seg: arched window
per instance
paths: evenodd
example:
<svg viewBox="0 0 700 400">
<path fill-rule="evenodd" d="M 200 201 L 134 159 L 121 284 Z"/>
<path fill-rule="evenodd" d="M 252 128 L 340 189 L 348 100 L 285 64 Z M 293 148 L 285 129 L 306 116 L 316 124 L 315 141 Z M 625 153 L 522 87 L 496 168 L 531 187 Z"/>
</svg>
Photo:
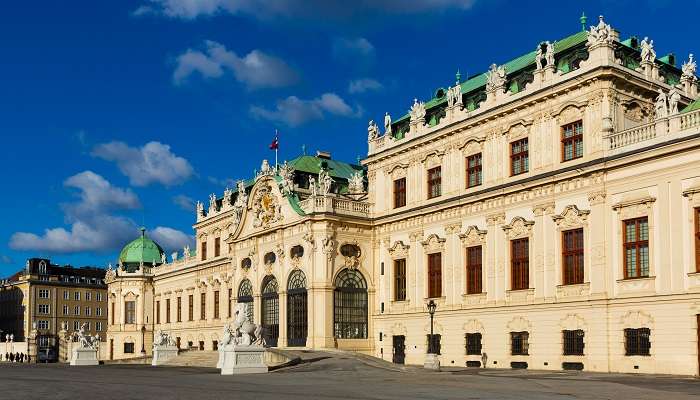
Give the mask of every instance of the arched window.
<svg viewBox="0 0 700 400">
<path fill-rule="evenodd" d="M 288 346 L 306 346 L 306 342 L 308 331 L 307 296 L 306 281 L 305 274 L 300 270 L 295 270 L 290 276 L 288 280 L 287 301 L 287 324 Z"/>
<path fill-rule="evenodd" d="M 300 270 L 296 270 L 290 275 L 288 283 L 288 291 L 301 290 L 306 290 L 306 281 L 305 274 Z"/>
<path fill-rule="evenodd" d="M 266 265 L 270 265 L 275 263 L 274 262 L 276 261 L 276 256 L 274 252 L 269 252 L 265 254 L 264 258 L 264 262 Z"/>
<path fill-rule="evenodd" d="M 276 347 L 279 334 L 279 306 L 278 283 L 274 276 L 270 275 L 264 279 L 262 289 L 262 319 L 263 333 L 265 340 L 265 344 L 271 347 Z"/>
<path fill-rule="evenodd" d="M 252 261 L 249 257 L 245 258 L 241 261 L 241 268 L 245 269 L 249 269 L 252 265 Z"/>
<path fill-rule="evenodd" d="M 368 336 L 368 303 L 367 286 L 366 281 L 360 272 L 354 269 L 345 269 L 339 273 L 335 280 L 334 301 L 334 332 L 336 338 L 349 339 L 366 339 Z"/>
<path fill-rule="evenodd" d="M 290 250 L 290 254 L 291 258 L 300 258 L 302 257 L 304 253 L 304 249 L 303 246 L 299 245 L 295 245 L 297 246 L 293 246 Z"/>
<path fill-rule="evenodd" d="M 253 292 L 251 283 L 248 279 L 244 279 L 239 286 L 237 303 L 242 303 L 247 305 L 246 310 L 247 318 L 251 323 L 254 319 L 253 308 Z"/>
</svg>

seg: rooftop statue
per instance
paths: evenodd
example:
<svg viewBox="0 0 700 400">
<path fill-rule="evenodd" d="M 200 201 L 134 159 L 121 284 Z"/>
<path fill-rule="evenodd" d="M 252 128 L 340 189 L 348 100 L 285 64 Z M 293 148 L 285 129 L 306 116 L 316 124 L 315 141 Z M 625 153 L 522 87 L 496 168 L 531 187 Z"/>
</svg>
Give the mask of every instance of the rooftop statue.
<svg viewBox="0 0 700 400">
<path fill-rule="evenodd" d="M 390 135 L 392 132 L 391 122 L 392 123 L 391 117 L 388 112 L 386 112 L 384 117 L 384 121 L 385 135 L 388 134 Z"/>
<path fill-rule="evenodd" d="M 669 107 L 668 111 L 669 115 L 673 115 L 678 114 L 679 110 L 678 105 L 681 97 L 678 91 L 674 88 L 672 88 L 668 95 Z"/>
<path fill-rule="evenodd" d="M 690 56 L 688 61 L 683 63 L 682 68 L 682 77 L 688 79 L 695 79 L 697 68 L 697 64 L 692 53 L 688 55 Z"/>
<path fill-rule="evenodd" d="M 641 61 L 646 62 L 653 63 L 656 58 L 656 53 L 653 47 L 653 40 L 649 40 L 647 36 L 640 42 L 641 56 Z"/>
<path fill-rule="evenodd" d="M 190 249 L 189 245 L 185 245 L 183 249 L 183 254 L 186 260 L 187 259 L 191 257 Z"/>
<path fill-rule="evenodd" d="M 545 59 L 548 67 L 556 65 L 555 64 L 555 58 L 554 43 L 550 43 L 548 40 L 546 43 L 546 48 Z"/>
<path fill-rule="evenodd" d="M 362 171 L 355 171 L 351 176 L 349 180 L 349 193 L 362 193 L 365 191 L 364 186 L 364 179 Z"/>
<path fill-rule="evenodd" d="M 222 207 L 225 207 L 231 204 L 232 197 L 233 193 L 233 190 L 227 187 L 226 187 L 224 191 L 223 199 L 222 203 Z"/>
<path fill-rule="evenodd" d="M 328 172 L 325 168 L 321 168 L 319 172 L 319 189 L 320 195 L 325 196 L 329 194 L 333 180 L 330 176 Z"/>
<path fill-rule="evenodd" d="M 505 86 L 506 80 L 506 73 L 505 66 L 497 66 L 495 63 L 491 65 L 487 74 L 486 90 L 491 91 L 501 87 Z"/>
<path fill-rule="evenodd" d="M 667 95 L 662 91 L 660 91 L 656 99 L 655 108 L 655 119 L 665 118 L 668 114 Z"/>
<path fill-rule="evenodd" d="M 599 22 L 597 26 L 591 26 L 588 34 L 588 38 L 587 42 L 589 47 L 594 45 L 605 44 L 609 44 L 613 43 L 612 29 L 610 25 L 605 23 L 602 14 L 599 18 Z"/>
<path fill-rule="evenodd" d="M 216 211 L 216 201 L 217 199 L 215 194 L 213 193 L 209 195 L 209 208 L 210 212 L 212 212 Z"/>
<path fill-rule="evenodd" d="M 542 69 L 543 65 L 544 55 L 542 48 L 543 43 L 541 43 L 537 45 L 535 59 L 536 65 L 536 69 L 538 70 Z"/>
<path fill-rule="evenodd" d="M 368 126 L 367 131 L 368 129 L 368 142 L 377 138 L 379 134 L 379 129 L 378 125 L 373 121 L 375 120 L 370 120 Z"/>
<path fill-rule="evenodd" d="M 197 216 L 204 216 L 204 206 L 202 202 L 198 201 L 197 200 L 196 207 Z"/>
<path fill-rule="evenodd" d="M 280 168 L 279 174 L 282 179 L 281 184 L 281 190 L 284 195 L 287 195 L 292 193 L 294 185 L 293 181 L 295 169 L 291 166 L 285 161 Z"/>
<path fill-rule="evenodd" d="M 313 176 L 309 176 L 309 188 L 311 192 L 311 196 L 314 197 L 318 196 L 318 189 L 317 187 L 315 178 Z"/>
<path fill-rule="evenodd" d="M 409 112 L 410 116 L 410 121 L 413 122 L 420 120 L 424 120 L 426 115 L 425 103 L 419 101 L 414 97 L 414 102 Z"/>
</svg>

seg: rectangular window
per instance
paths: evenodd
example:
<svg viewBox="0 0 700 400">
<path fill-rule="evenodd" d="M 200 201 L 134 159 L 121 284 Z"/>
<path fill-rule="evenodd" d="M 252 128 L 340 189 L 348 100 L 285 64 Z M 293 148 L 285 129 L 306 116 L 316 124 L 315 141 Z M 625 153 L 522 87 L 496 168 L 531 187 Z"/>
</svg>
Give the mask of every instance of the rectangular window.
<svg viewBox="0 0 700 400">
<path fill-rule="evenodd" d="M 86 291 L 85 294 L 85 299 L 86 301 L 90 301 L 91 299 L 91 293 Z"/>
<path fill-rule="evenodd" d="M 156 301 L 156 324 L 160 324 L 161 318 L 161 312 L 160 301 Z"/>
<path fill-rule="evenodd" d="M 170 299 L 166 299 L 166 313 L 165 315 L 166 319 L 166 323 L 170 323 L 171 321 L 171 306 Z"/>
<path fill-rule="evenodd" d="M 637 278 L 649 276 L 649 238 L 648 219 L 646 217 L 624 221 L 624 252 L 625 278 Z"/>
<path fill-rule="evenodd" d="M 63 296 L 64 300 L 69 300 L 70 297 L 69 292 L 70 291 L 64 290 L 63 292 Z"/>
<path fill-rule="evenodd" d="M 115 304 L 113 301 L 111 304 L 111 324 L 114 325 L 115 323 Z"/>
<path fill-rule="evenodd" d="M 102 316 L 102 309 L 101 307 L 97 307 L 95 308 L 96 316 Z"/>
<path fill-rule="evenodd" d="M 427 341 L 428 353 L 431 354 L 441 354 L 441 335 L 439 334 L 433 334 L 432 337 L 429 333 L 427 336 Z"/>
<path fill-rule="evenodd" d="M 80 306 L 75 306 L 74 309 L 74 315 L 79 316 L 80 314 Z"/>
<path fill-rule="evenodd" d="M 91 324 L 88 320 L 86 323 L 85 321 L 85 327 L 86 331 L 89 331 L 91 326 Z"/>
<path fill-rule="evenodd" d="M 626 356 L 650 356 L 650 328 L 639 328 L 637 329 L 624 329 L 625 341 L 625 348 Z"/>
<path fill-rule="evenodd" d="M 441 253 L 428 254 L 428 298 L 437 298 L 442 296 L 441 289 L 442 278 L 441 277 Z"/>
<path fill-rule="evenodd" d="M 99 301 L 103 301 L 102 297 L 102 293 L 99 293 L 99 291 L 96 295 L 96 299 L 99 303 Z"/>
<path fill-rule="evenodd" d="M 80 326 L 80 322 L 78 321 L 74 321 L 74 329 L 75 331 L 79 330 Z"/>
<path fill-rule="evenodd" d="M 220 256 L 220 247 L 221 249 L 220 242 L 220 238 L 218 237 L 217 236 L 214 240 L 214 256 L 216 257 Z"/>
<path fill-rule="evenodd" d="M 511 157 L 511 176 L 512 176 L 528 172 L 529 168 L 528 137 L 520 140 L 510 143 Z"/>
<path fill-rule="evenodd" d="M 582 157 L 583 155 L 583 124 L 581 120 L 562 126 L 562 161 L 567 161 Z"/>
<path fill-rule="evenodd" d="M 49 290 L 47 289 L 39 289 L 39 298 L 46 299 L 50 298 L 49 297 Z"/>
<path fill-rule="evenodd" d="M 102 322 L 96 322 L 96 326 L 95 330 L 98 332 L 102 331 L 103 330 L 102 326 Z"/>
<path fill-rule="evenodd" d="M 466 351 L 466 355 L 481 355 L 482 351 L 482 337 L 481 333 L 465 333 Z"/>
<path fill-rule="evenodd" d="M 427 174 L 428 176 L 427 182 L 428 186 L 428 199 L 435 198 L 441 196 L 441 167 L 434 167 L 436 168 L 429 169 Z"/>
<path fill-rule="evenodd" d="M 46 304 L 39 304 L 38 307 L 38 313 L 41 314 L 49 314 L 50 312 L 50 305 Z"/>
<path fill-rule="evenodd" d="M 206 319 L 206 293 L 201 293 L 200 296 L 200 319 L 202 320 Z"/>
<path fill-rule="evenodd" d="M 86 306 L 85 309 L 85 314 L 86 316 L 90 316 L 91 314 L 91 308 L 88 306 Z"/>
<path fill-rule="evenodd" d="M 125 323 L 128 324 L 135 324 L 136 322 L 136 312 L 135 305 L 136 307 L 135 301 L 126 301 L 125 304 Z"/>
<path fill-rule="evenodd" d="M 182 318 L 182 299 L 181 297 L 177 297 L 177 313 L 176 318 L 177 322 L 181 322 L 182 321 L 181 316 Z"/>
<path fill-rule="evenodd" d="M 194 320 L 193 315 L 194 304 L 193 303 L 193 295 L 189 295 L 188 298 L 188 321 L 192 321 Z"/>
<path fill-rule="evenodd" d="M 406 300 L 406 259 L 399 259 L 394 261 L 394 299 L 397 301 L 402 301 Z"/>
<path fill-rule="evenodd" d="M 207 258 L 207 243 L 208 242 L 204 241 L 202 242 L 201 243 L 201 260 L 206 260 Z"/>
<path fill-rule="evenodd" d="M 401 178 L 394 181 L 394 208 L 398 208 L 402 207 L 406 205 L 406 178 Z"/>
<path fill-rule="evenodd" d="M 466 268 L 467 290 L 467 294 L 475 294 L 482 293 L 482 246 L 474 246 L 466 248 L 466 258 L 467 264 Z"/>
<path fill-rule="evenodd" d="M 232 294 L 233 292 L 231 288 L 229 288 L 228 291 L 227 313 L 228 318 L 231 318 L 232 316 Z"/>
<path fill-rule="evenodd" d="M 562 282 L 564 285 L 581 284 L 584 282 L 584 248 L 583 229 L 581 228 L 562 232 L 562 247 L 563 277 Z"/>
<path fill-rule="evenodd" d="M 511 243 L 511 290 L 521 290 L 529 288 L 529 239 L 527 238 L 512 240 Z"/>
<path fill-rule="evenodd" d="M 528 355 L 529 346 L 528 342 L 529 334 L 528 332 L 511 332 L 511 355 Z"/>
<path fill-rule="evenodd" d="M 38 320 L 37 323 L 37 328 L 41 330 L 48 330 L 49 328 L 49 321 L 45 320 Z"/>
<path fill-rule="evenodd" d="M 69 315 L 69 306 L 67 305 L 63 305 L 63 315 Z"/>
<path fill-rule="evenodd" d="M 219 305 L 220 300 L 219 291 L 214 291 L 214 319 L 219 319 L 219 311 L 220 303 Z"/>
<path fill-rule="evenodd" d="M 79 301 L 81 296 L 80 297 L 80 293 L 81 292 L 78 291 L 74 292 L 74 300 Z"/>
<path fill-rule="evenodd" d="M 466 187 L 469 188 L 481 185 L 482 183 L 482 157 L 481 153 L 480 153 L 467 157 L 466 164 L 467 165 L 466 174 L 467 178 Z"/>
<path fill-rule="evenodd" d="M 124 353 L 127 354 L 133 354 L 134 352 L 134 343 L 124 343 Z"/>
<path fill-rule="evenodd" d="M 563 338 L 563 355 L 584 355 L 584 335 L 585 335 L 583 330 L 562 330 Z"/>
<path fill-rule="evenodd" d="M 700 207 L 694 209 L 695 218 L 694 216 L 695 224 L 695 249 L 696 271 L 700 273 Z"/>
</svg>

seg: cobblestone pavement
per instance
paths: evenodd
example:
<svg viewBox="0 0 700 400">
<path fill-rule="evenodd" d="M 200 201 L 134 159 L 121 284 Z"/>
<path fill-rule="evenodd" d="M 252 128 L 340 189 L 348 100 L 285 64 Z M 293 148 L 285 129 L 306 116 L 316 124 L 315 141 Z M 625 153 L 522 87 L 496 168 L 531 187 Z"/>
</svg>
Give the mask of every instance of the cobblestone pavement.
<svg viewBox="0 0 700 400">
<path fill-rule="evenodd" d="M 692 378 L 679 378 L 660 376 L 507 370 L 455 370 L 436 373 L 414 368 L 401 372 L 371 365 L 352 357 L 334 356 L 260 375 L 234 376 L 220 376 L 217 369 L 185 367 L 153 367 L 145 365 L 112 364 L 90 367 L 72 367 L 61 364 L 0 364 L 0 399 L 196 399 L 248 399 L 253 400 L 276 399 L 517 399 L 660 399 L 664 400 L 700 398 L 700 380 Z"/>
</svg>

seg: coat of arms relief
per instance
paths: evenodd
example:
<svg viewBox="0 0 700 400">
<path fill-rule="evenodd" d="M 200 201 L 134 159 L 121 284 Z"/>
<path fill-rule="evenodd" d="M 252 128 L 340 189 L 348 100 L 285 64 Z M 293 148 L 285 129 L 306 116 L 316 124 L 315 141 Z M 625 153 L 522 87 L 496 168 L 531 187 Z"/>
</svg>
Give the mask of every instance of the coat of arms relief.
<svg viewBox="0 0 700 400">
<path fill-rule="evenodd" d="M 273 194 L 271 185 L 269 183 L 265 182 L 257 191 L 253 200 L 253 209 L 254 217 L 253 226 L 266 228 L 273 223 L 283 220 L 280 203 L 277 197 Z"/>
</svg>

